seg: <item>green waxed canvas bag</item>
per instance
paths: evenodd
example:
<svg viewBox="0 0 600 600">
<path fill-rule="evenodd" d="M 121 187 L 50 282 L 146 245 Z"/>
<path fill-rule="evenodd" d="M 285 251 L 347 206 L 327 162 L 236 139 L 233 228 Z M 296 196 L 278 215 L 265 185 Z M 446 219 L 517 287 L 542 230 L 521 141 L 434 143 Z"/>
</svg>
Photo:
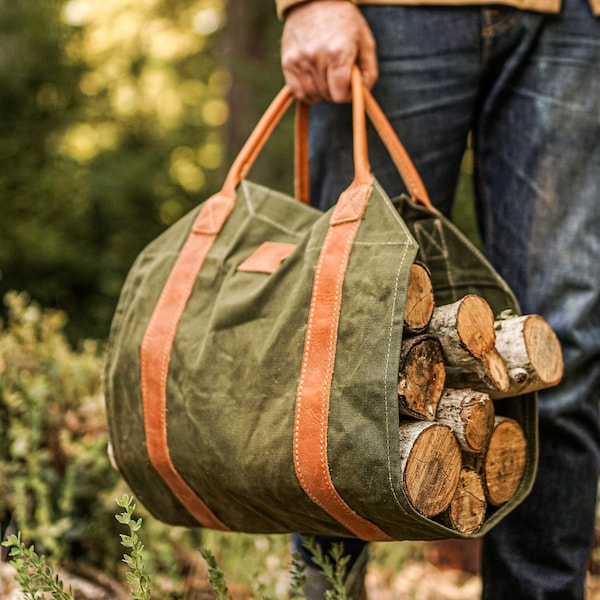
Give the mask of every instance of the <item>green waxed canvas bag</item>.
<svg viewBox="0 0 600 600">
<path fill-rule="evenodd" d="M 403 492 L 398 429 L 402 417 L 398 409 L 397 382 L 406 293 L 411 265 L 417 258 L 430 268 L 437 304 L 448 304 L 470 292 L 486 297 L 496 314 L 509 309 L 518 314 L 518 305 L 504 281 L 455 227 L 424 202 L 422 184 L 371 97 L 354 76 L 355 178 L 334 207 L 325 213 L 285 195 L 245 180 L 246 172 L 292 99 L 287 87 L 277 96 L 233 165 L 222 189 L 163 233 L 140 254 L 126 279 L 112 324 L 105 375 L 106 402 L 112 450 L 117 466 L 139 500 L 160 520 L 177 525 L 259 533 L 299 532 L 351 536 L 374 540 L 467 537 L 416 511 Z M 496 402 L 496 412 L 517 419 L 527 439 L 526 469 L 517 492 L 503 507 L 491 508 L 477 536 L 484 534 L 524 499 L 533 483 L 537 458 L 536 398 L 533 394 Z M 369 172 L 364 131 L 365 112 L 369 113 L 414 198 L 390 199 Z"/>
</svg>

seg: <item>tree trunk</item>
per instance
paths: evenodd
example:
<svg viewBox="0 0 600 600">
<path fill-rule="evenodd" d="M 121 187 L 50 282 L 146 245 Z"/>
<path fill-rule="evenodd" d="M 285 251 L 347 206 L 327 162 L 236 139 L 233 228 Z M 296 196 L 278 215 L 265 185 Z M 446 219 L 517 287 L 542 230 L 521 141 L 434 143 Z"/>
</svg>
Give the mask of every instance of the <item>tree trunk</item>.
<svg viewBox="0 0 600 600">
<path fill-rule="evenodd" d="M 481 359 L 494 347 L 496 334 L 494 327 L 494 315 L 487 301 L 481 297 L 470 293 L 454 303 L 435 307 L 429 326 L 429 332 L 439 338 L 444 350 L 446 362 L 453 366 L 470 365 L 474 359 Z"/>
<path fill-rule="evenodd" d="M 483 455 L 464 454 L 464 463 L 479 472 L 483 480 L 485 493 L 489 504 L 499 506 L 505 503 L 513 497 L 519 486 L 525 469 L 527 442 L 522 429 L 517 421 L 508 417 L 496 416 L 494 430 L 490 438 L 487 449 Z"/>
<path fill-rule="evenodd" d="M 561 346 L 556 335 L 545 320 L 540 315 L 526 315 L 496 322 L 496 347 L 506 361 L 510 379 L 510 385 L 508 390 L 498 393 L 495 397 L 515 396 L 553 386 L 559 382 L 563 374 L 563 362 Z"/>
<path fill-rule="evenodd" d="M 485 519 L 487 504 L 483 484 L 480 475 L 471 469 L 463 468 L 460 473 L 459 482 L 455 493 L 447 510 L 442 514 L 440 521 L 447 526 L 463 534 L 471 534 L 479 530 Z"/>
<path fill-rule="evenodd" d="M 448 383 L 453 387 L 474 387 L 471 382 L 483 381 L 487 386 L 502 391 L 507 390 L 509 385 L 508 369 L 502 357 L 495 347 L 496 336 L 493 313 L 487 301 L 479 296 L 470 294 L 454 303 L 435 308 L 428 329 L 429 333 L 437 337 L 442 345 L 445 363 L 450 367 L 447 371 Z"/>
</svg>

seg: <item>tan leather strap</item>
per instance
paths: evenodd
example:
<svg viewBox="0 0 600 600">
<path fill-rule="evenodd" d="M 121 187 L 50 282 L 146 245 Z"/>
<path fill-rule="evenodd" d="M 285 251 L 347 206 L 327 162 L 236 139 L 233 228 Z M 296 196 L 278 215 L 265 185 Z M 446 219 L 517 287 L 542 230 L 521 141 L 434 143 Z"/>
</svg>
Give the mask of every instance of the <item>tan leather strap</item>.
<svg viewBox="0 0 600 600">
<path fill-rule="evenodd" d="M 364 106 L 368 115 L 404 182 L 413 200 L 421 204 L 433 212 L 439 214 L 439 212 L 432 203 L 422 180 L 411 159 L 382 110 L 370 92 L 365 87 L 364 92 Z M 310 191 L 309 178 L 308 145 L 308 107 L 304 105 L 302 111 L 298 111 L 296 123 L 295 150 L 296 198 L 308 204 Z M 367 150 L 365 146 L 361 151 L 367 157 Z M 353 77 L 358 72 L 359 68 L 355 67 Z M 355 145 L 354 152 L 358 151 Z"/>
<path fill-rule="evenodd" d="M 331 386 L 335 361 L 343 282 L 353 242 L 372 191 L 372 180 L 366 155 L 366 134 L 364 108 L 362 101 L 362 84 L 353 77 L 353 106 L 358 107 L 353 113 L 355 149 L 355 175 L 353 183 L 341 195 L 332 213 L 328 230 L 317 262 L 305 338 L 302 365 L 297 392 L 293 442 L 295 471 L 302 488 L 313 501 L 349 531 L 361 539 L 373 541 L 391 540 L 390 536 L 371 522 L 357 514 L 338 493 L 332 480 L 328 460 L 328 421 Z"/>
<path fill-rule="evenodd" d="M 295 169 L 294 190 L 295 198 L 303 203 L 308 204 L 310 199 L 310 180 L 309 167 L 308 144 L 308 120 L 309 110 L 307 105 L 302 102 L 298 102 L 296 111 L 295 130 Z"/>
<path fill-rule="evenodd" d="M 205 258 L 222 226 L 233 208 L 233 200 L 229 197 L 219 193 L 208 200 L 203 206 L 167 280 L 151 318 L 143 339 L 141 349 L 141 381 L 147 451 L 152 465 L 172 492 L 186 509 L 202 526 L 222 530 L 229 530 L 208 507 L 188 484 L 177 470 L 170 457 L 166 416 L 167 404 L 166 390 L 170 358 L 177 327 Z"/>
<path fill-rule="evenodd" d="M 365 89 L 364 96 L 367 113 L 377 132 L 387 149 L 413 200 L 421 204 L 433 212 L 439 213 L 432 203 L 422 180 L 411 159 L 382 110 L 369 91 Z"/>
<path fill-rule="evenodd" d="M 268 140 L 271 134 L 293 101 L 293 96 L 288 87 L 284 86 L 264 113 L 230 167 L 228 174 L 221 189 L 221 193 L 234 198 L 236 189 L 239 183 L 245 178 L 263 147 Z"/>
</svg>

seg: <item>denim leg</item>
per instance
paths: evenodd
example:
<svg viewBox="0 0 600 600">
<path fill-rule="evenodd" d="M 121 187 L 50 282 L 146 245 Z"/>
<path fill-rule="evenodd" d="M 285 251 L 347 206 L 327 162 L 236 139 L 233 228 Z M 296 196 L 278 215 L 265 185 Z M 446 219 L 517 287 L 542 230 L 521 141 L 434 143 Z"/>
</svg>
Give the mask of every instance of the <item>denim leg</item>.
<svg viewBox="0 0 600 600">
<path fill-rule="evenodd" d="M 544 315 L 559 336 L 564 348 L 565 376 L 562 385 L 540 394 L 540 472 L 531 496 L 485 538 L 483 558 L 485 600 L 510 598 L 583 599 L 584 568 L 591 548 L 599 461 L 598 402 L 600 327 L 599 285 L 600 279 L 600 143 L 600 38 L 599 21 L 591 16 L 586 0 L 566 0 L 563 12 L 555 17 L 510 10 L 455 6 L 447 9 L 372 6 L 364 10 L 379 42 L 380 78 L 374 92 L 420 171 L 434 203 L 448 215 L 467 133 L 475 129 L 478 202 L 486 254 L 515 291 L 524 312 Z M 352 177 L 349 108 L 323 104 L 314 108 L 311 129 L 312 202 L 323 209 L 332 205 Z M 403 188 L 381 145 L 370 139 L 370 157 L 374 173 L 391 196 Z"/>
<path fill-rule="evenodd" d="M 599 463 L 598 396 L 600 380 L 600 97 L 600 22 L 592 17 L 585 0 L 566 0 L 561 15 L 546 17 L 540 29 L 525 17 L 525 26 L 531 25 L 536 38 L 521 56 L 517 51 L 504 65 L 504 78 L 491 88 L 478 121 L 476 143 L 477 178 L 486 254 L 516 293 L 524 313 L 541 313 L 556 331 L 563 346 L 566 373 L 561 385 L 539 394 L 540 458 L 538 474 L 532 494 L 485 538 L 483 550 L 484 599 L 584 599 L 585 566 L 592 548 Z"/>
</svg>

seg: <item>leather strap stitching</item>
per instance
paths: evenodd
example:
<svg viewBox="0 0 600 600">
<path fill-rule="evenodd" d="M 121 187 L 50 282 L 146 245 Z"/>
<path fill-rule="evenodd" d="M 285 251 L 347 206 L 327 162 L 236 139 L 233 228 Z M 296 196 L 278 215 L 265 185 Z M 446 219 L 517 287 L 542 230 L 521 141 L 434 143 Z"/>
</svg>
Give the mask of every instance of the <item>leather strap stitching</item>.
<svg viewBox="0 0 600 600">
<path fill-rule="evenodd" d="M 299 482 L 312 501 L 359 538 L 367 540 L 391 540 L 388 535 L 371 522 L 358 515 L 343 499 L 335 488 L 330 473 L 327 450 L 328 415 L 342 297 L 342 287 L 352 245 L 371 191 L 371 186 L 361 184 L 352 186 L 342 194 L 339 203 L 343 206 L 350 200 L 355 209 L 360 208 L 355 219 L 331 223 L 321 250 L 316 269 L 306 334 L 302 365 L 297 393 L 294 429 L 294 463 Z M 314 441 L 317 437 L 319 441 L 318 454 L 313 451 Z"/>
<path fill-rule="evenodd" d="M 233 207 L 234 200 L 221 194 L 216 194 L 206 202 L 199 214 L 167 280 L 150 320 L 143 339 L 140 353 L 142 398 L 143 402 L 146 444 L 150 462 L 168 487 L 189 513 L 203 526 L 221 530 L 229 529 L 209 508 L 188 484 L 177 470 L 170 457 L 166 416 L 167 404 L 167 383 L 170 358 L 177 328 L 199 272 L 210 249 Z"/>
</svg>

